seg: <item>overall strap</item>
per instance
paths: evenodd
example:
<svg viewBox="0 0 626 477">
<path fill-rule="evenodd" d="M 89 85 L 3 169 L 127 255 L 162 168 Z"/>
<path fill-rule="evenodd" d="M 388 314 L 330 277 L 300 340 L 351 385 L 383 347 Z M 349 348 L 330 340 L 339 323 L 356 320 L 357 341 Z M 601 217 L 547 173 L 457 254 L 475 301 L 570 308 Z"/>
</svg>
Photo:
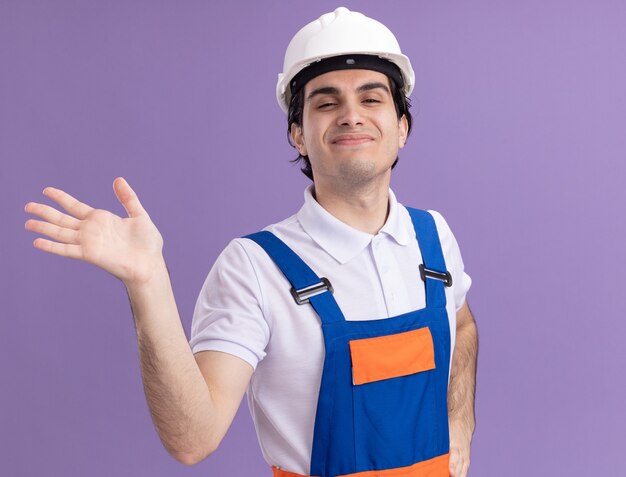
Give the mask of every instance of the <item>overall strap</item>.
<svg viewBox="0 0 626 477">
<path fill-rule="evenodd" d="M 444 286 L 450 286 L 452 283 L 451 275 L 446 268 L 439 237 L 435 222 L 433 216 L 427 211 L 406 207 L 409 213 L 415 230 L 418 243 L 422 255 L 423 263 L 420 267 L 421 276 L 425 283 L 426 307 L 445 307 L 446 301 Z"/>
<path fill-rule="evenodd" d="M 278 267 L 292 286 L 291 293 L 298 305 L 310 303 L 319 316 L 323 324 L 333 323 L 339 321 L 346 321 L 332 294 L 332 286 L 326 278 L 319 278 L 313 270 L 290 248 L 281 240 L 269 231 L 261 231 L 244 237 L 252 240 L 261 246 Z"/>
</svg>

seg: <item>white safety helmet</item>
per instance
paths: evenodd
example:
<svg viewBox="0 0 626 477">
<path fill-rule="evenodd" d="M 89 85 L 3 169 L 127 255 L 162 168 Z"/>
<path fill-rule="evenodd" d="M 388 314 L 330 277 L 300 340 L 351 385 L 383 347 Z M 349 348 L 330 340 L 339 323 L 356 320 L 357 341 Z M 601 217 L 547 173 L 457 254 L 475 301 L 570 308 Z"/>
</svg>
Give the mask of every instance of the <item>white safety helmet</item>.
<svg viewBox="0 0 626 477">
<path fill-rule="evenodd" d="M 398 43 L 394 35 L 385 25 L 358 12 L 351 11 L 344 7 L 339 7 L 335 11 L 323 15 L 318 19 L 304 26 L 292 39 L 287 48 L 284 59 L 283 72 L 279 74 L 276 90 L 277 99 L 282 110 L 287 113 L 291 95 L 291 82 L 298 73 L 313 64 L 327 58 L 349 55 L 365 55 L 382 58 L 396 65 L 399 69 L 402 76 L 402 85 L 405 95 L 409 96 L 414 86 L 415 76 L 408 57 L 402 54 Z"/>
</svg>

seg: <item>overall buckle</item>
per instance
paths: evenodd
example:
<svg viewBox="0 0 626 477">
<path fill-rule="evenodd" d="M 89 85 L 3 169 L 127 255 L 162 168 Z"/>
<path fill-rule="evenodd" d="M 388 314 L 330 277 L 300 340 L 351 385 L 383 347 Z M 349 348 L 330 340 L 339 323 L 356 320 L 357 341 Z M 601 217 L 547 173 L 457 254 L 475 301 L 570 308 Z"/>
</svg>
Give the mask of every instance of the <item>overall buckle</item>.
<svg viewBox="0 0 626 477">
<path fill-rule="evenodd" d="M 330 282 L 326 277 L 322 277 L 320 283 L 316 284 L 297 290 L 293 287 L 289 290 L 298 305 L 303 305 L 309 303 L 311 297 L 318 295 L 327 291 L 334 292 L 332 286 Z"/>
<path fill-rule="evenodd" d="M 420 264 L 419 267 L 421 279 L 425 282 L 427 278 L 431 278 L 437 280 L 443 281 L 446 287 L 450 287 L 452 284 L 452 278 L 449 272 L 450 271 L 442 272 L 425 268 L 423 264 Z"/>
</svg>

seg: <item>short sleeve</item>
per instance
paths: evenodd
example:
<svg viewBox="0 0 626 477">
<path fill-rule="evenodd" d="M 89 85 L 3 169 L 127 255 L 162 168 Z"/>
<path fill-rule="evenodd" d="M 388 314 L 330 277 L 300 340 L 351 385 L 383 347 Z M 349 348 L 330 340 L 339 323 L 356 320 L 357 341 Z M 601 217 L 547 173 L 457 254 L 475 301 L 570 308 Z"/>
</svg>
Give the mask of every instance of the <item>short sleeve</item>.
<svg viewBox="0 0 626 477">
<path fill-rule="evenodd" d="M 248 362 L 255 370 L 259 361 L 263 359 L 270 334 L 270 330 L 263 313 L 263 303 L 257 276 L 249 258 L 239 239 L 234 239 L 224 250 L 217 259 L 204 282 L 195 306 L 191 329 L 190 345 L 193 353 L 209 350 L 220 351 L 234 355 Z"/>
<path fill-rule="evenodd" d="M 440 213 L 433 210 L 429 210 L 434 218 L 438 232 L 447 269 L 452 274 L 452 286 L 455 303 L 455 309 L 458 311 L 465 302 L 466 295 L 471 286 L 472 282 L 471 277 L 465 272 L 464 265 L 459 246 L 451 230 L 446 221 Z"/>
</svg>

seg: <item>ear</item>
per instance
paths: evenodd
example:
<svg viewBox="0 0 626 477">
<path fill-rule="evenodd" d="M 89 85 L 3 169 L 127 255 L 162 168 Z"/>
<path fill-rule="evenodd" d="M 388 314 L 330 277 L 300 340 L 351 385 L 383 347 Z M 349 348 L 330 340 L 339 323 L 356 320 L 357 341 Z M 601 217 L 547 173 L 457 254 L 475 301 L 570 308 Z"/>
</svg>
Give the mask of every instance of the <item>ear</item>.
<svg viewBox="0 0 626 477">
<path fill-rule="evenodd" d="M 305 143 L 302 131 L 302 127 L 295 123 L 291 123 L 290 134 L 292 141 L 299 153 L 303 156 L 307 156 L 306 144 Z"/>
<path fill-rule="evenodd" d="M 401 115 L 403 116 L 399 119 L 399 148 L 403 148 L 407 139 L 408 133 L 408 123 L 407 119 L 405 115 Z"/>
</svg>

